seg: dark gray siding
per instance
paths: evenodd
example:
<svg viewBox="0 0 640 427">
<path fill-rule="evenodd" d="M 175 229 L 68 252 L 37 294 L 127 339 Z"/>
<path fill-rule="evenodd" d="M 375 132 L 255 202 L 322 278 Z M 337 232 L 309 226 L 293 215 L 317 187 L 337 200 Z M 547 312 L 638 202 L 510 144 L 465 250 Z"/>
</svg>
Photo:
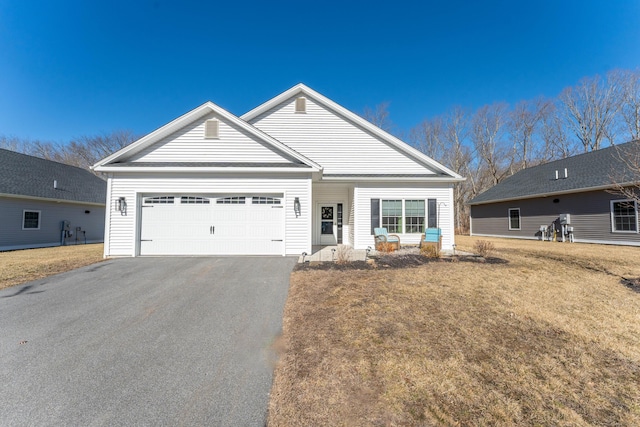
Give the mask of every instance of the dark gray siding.
<svg viewBox="0 0 640 427">
<path fill-rule="evenodd" d="M 52 202 L 15 198 L 0 197 L 0 250 L 5 250 L 32 247 L 59 245 L 61 238 L 61 222 L 65 220 L 69 221 L 71 229 L 75 233 L 75 228 L 80 227 L 86 231 L 86 238 L 88 242 L 102 242 L 104 237 L 105 207 L 103 206 Z M 22 230 L 23 210 L 40 210 L 40 230 Z M 68 243 L 75 243 L 75 235 L 71 239 L 67 239 Z"/>
<path fill-rule="evenodd" d="M 586 192 L 504 202 L 500 202 L 471 206 L 472 228 L 472 234 L 534 239 L 540 236 L 539 229 L 541 225 L 549 225 L 558 219 L 559 215 L 567 213 L 571 215 L 571 224 L 574 228 L 575 241 L 579 241 L 635 245 L 640 245 L 640 234 L 612 232 L 610 205 L 610 201 L 624 198 L 604 191 Z M 508 212 L 509 208 L 520 208 L 521 224 L 521 230 L 509 230 Z M 558 203 L 554 203 L 554 199 L 558 199 Z"/>
</svg>

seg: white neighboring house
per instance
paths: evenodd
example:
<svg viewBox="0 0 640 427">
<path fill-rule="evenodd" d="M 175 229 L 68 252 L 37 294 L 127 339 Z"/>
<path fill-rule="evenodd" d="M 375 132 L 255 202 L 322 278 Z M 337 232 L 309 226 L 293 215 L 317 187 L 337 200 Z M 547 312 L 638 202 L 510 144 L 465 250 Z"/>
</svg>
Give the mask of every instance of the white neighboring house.
<svg viewBox="0 0 640 427">
<path fill-rule="evenodd" d="M 301 83 L 238 118 L 209 101 L 95 164 L 95 170 L 108 174 L 105 238 L 105 256 L 184 255 L 298 255 L 304 252 L 311 253 L 314 246 L 344 244 L 363 249 L 373 245 L 373 227 L 384 226 L 401 237 L 402 244 L 417 244 L 426 226 L 438 226 L 443 229 L 443 248 L 451 248 L 454 243 L 453 208 L 453 185 L 464 178 L 355 114 Z"/>
</svg>

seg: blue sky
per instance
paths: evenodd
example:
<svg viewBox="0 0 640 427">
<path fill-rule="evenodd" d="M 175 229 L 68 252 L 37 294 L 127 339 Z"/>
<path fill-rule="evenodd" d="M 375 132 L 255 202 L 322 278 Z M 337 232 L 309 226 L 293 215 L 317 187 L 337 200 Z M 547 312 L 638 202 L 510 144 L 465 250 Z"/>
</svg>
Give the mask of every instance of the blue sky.
<svg viewBox="0 0 640 427">
<path fill-rule="evenodd" d="M 457 105 L 473 108 L 500 101 L 511 103 L 540 96 L 556 96 L 564 87 L 576 84 L 582 77 L 603 74 L 614 68 L 640 68 L 640 2 L 636 0 L 582 1 L 547 0 L 526 2 L 510 1 L 283 1 L 208 2 L 151 0 L 134 1 L 17 1 L 0 0 L 0 135 L 63 142 L 80 135 L 91 135 L 126 128 L 140 134 L 147 133 L 210 99 L 238 116 L 301 81 L 351 110 L 361 114 L 364 108 L 388 101 L 391 119 L 400 130 L 408 130 L 425 118 L 440 114 Z"/>
</svg>

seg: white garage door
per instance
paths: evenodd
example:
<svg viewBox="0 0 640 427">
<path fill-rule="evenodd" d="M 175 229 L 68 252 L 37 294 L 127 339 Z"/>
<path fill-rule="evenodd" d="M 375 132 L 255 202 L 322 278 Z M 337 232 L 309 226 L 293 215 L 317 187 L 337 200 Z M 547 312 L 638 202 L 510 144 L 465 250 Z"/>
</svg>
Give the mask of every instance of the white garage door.
<svg viewBox="0 0 640 427">
<path fill-rule="evenodd" d="M 141 218 L 140 255 L 284 255 L 284 212 L 282 195 L 275 195 L 151 195 L 142 197 Z"/>
</svg>

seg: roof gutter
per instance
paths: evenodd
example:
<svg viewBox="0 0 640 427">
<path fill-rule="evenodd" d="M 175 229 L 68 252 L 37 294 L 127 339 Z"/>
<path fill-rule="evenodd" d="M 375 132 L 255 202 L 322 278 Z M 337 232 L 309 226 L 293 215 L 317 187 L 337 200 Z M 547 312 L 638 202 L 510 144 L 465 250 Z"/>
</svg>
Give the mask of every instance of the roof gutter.
<svg viewBox="0 0 640 427">
<path fill-rule="evenodd" d="M 616 184 L 610 184 L 606 185 L 582 188 L 576 189 L 559 191 L 555 192 L 541 193 L 531 195 L 512 197 L 510 198 L 494 199 L 486 201 L 476 202 L 472 202 L 466 203 L 471 206 L 487 204 L 517 200 L 521 200 L 554 196 L 559 195 L 588 192 L 593 191 L 604 190 L 614 188 L 616 187 Z M 636 183 L 632 182 L 627 182 L 618 185 L 627 186 L 636 185 Z"/>
<path fill-rule="evenodd" d="M 107 165 L 103 166 L 98 166 L 93 169 L 99 172 L 117 172 L 121 173 L 132 172 L 157 172 L 178 173 L 183 172 L 193 173 L 212 172 L 219 173 L 272 172 L 295 173 L 306 173 L 319 172 L 319 169 L 311 168 L 298 168 L 276 167 L 271 168 L 267 167 L 179 167 L 152 167 L 120 166 Z"/>
<path fill-rule="evenodd" d="M 7 193 L 0 193 L 0 197 L 4 197 L 22 199 L 43 201 L 59 203 L 66 203 L 83 205 L 106 206 L 106 195 L 105 198 L 105 203 L 92 202 L 86 201 L 81 201 L 61 199 L 49 198 L 33 196 L 13 194 Z"/>
</svg>

